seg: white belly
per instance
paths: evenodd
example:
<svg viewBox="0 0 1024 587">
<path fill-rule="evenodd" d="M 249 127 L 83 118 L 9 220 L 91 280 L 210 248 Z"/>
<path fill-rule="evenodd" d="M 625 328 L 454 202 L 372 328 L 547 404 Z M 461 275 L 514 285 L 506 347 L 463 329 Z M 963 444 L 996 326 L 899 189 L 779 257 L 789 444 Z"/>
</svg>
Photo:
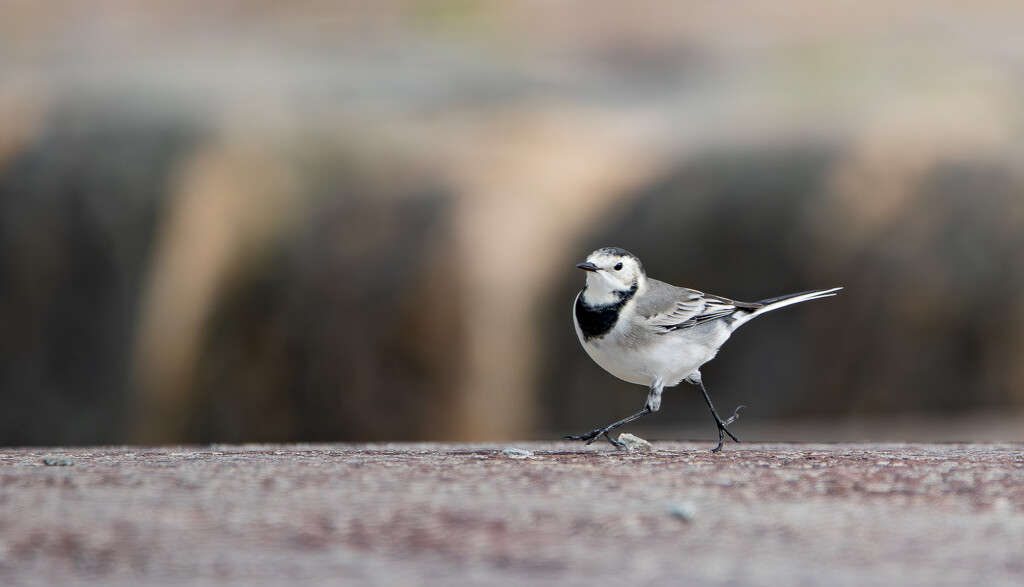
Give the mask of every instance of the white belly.
<svg viewBox="0 0 1024 587">
<path fill-rule="evenodd" d="M 666 387 L 677 385 L 685 378 L 698 371 L 700 367 L 715 356 L 718 348 L 728 337 L 728 332 L 723 329 L 719 332 L 710 333 L 706 336 L 693 336 L 689 333 L 678 332 L 652 335 L 645 346 L 623 335 L 617 327 L 603 337 L 585 340 L 577 327 L 577 333 L 586 351 L 595 362 L 614 376 L 631 383 L 650 386 L 657 382 Z"/>
</svg>

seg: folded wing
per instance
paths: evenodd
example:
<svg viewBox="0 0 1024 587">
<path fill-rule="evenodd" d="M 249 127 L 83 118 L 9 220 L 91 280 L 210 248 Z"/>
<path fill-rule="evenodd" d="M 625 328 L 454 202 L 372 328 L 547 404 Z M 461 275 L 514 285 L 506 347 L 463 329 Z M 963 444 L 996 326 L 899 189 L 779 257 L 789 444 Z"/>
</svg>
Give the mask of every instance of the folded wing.
<svg viewBox="0 0 1024 587">
<path fill-rule="evenodd" d="M 699 324 L 731 316 L 737 312 L 745 313 L 760 308 L 761 304 L 740 302 L 690 289 L 676 287 L 650 279 L 649 286 L 649 293 L 645 296 L 644 303 L 638 306 L 637 311 L 645 320 L 647 325 L 658 331 L 667 332 L 689 328 Z"/>
</svg>

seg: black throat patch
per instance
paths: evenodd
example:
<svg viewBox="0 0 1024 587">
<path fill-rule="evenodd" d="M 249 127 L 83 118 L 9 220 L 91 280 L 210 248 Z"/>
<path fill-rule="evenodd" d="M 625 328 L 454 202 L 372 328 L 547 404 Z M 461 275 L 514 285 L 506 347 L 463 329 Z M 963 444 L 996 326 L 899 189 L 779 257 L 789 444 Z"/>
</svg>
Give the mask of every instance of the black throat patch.
<svg viewBox="0 0 1024 587">
<path fill-rule="evenodd" d="M 597 306 L 590 306 L 583 301 L 583 295 L 585 289 L 578 294 L 575 305 L 575 312 L 576 320 L 583 334 L 585 340 L 605 335 L 612 329 L 617 322 L 621 310 L 625 305 L 636 293 L 638 287 L 636 283 L 628 290 L 615 292 L 619 300 L 611 305 Z"/>
</svg>

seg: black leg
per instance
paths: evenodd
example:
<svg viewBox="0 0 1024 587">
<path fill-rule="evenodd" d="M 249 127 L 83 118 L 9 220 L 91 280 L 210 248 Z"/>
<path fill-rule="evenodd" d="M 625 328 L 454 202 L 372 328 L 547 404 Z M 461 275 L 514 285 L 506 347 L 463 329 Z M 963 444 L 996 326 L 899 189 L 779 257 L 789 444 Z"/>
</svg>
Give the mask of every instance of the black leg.
<svg viewBox="0 0 1024 587">
<path fill-rule="evenodd" d="M 603 428 L 596 429 L 588 433 L 578 436 L 567 435 L 563 439 L 586 441 L 585 445 L 590 445 L 600 437 L 603 436 L 619 450 L 625 450 L 625 445 L 612 438 L 608 433 L 623 425 L 631 422 L 654 411 L 646 405 L 644 409 L 628 417 Z"/>
<path fill-rule="evenodd" d="M 740 442 L 737 437 L 728 430 L 726 426 L 734 421 L 738 418 L 738 411 L 742 406 L 738 407 L 734 412 L 733 416 L 727 421 L 723 421 L 717 413 L 701 380 L 697 380 L 697 384 L 701 390 L 715 420 L 718 428 L 719 438 L 718 444 L 711 452 L 717 452 L 721 450 L 724 440 L 724 435 L 727 434 L 736 442 Z"/>
</svg>

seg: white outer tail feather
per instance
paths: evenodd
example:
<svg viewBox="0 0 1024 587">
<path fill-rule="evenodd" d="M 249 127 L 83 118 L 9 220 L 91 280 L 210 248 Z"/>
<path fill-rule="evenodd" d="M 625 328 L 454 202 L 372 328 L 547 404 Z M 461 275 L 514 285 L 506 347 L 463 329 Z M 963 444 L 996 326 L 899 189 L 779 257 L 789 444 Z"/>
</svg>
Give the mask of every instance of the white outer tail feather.
<svg viewBox="0 0 1024 587">
<path fill-rule="evenodd" d="M 775 302 L 769 303 L 762 307 L 753 311 L 745 316 L 738 317 L 732 324 L 732 329 L 734 330 L 748 321 L 764 313 L 795 304 L 822 298 L 834 296 L 838 292 L 844 288 L 838 287 L 832 289 L 812 291 L 801 294 L 797 294 L 791 297 L 786 297 Z"/>
</svg>

